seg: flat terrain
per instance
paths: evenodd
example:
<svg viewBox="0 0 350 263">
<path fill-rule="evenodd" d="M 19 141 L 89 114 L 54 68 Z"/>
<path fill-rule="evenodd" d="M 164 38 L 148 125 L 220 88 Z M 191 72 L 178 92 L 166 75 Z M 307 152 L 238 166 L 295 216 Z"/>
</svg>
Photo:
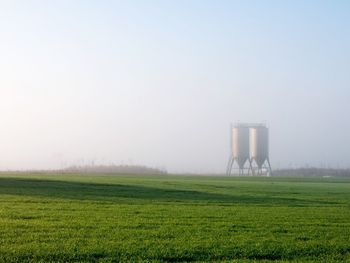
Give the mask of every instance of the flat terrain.
<svg viewBox="0 0 350 263">
<path fill-rule="evenodd" d="M 246 178 L 197 176 L 140 176 L 32 175 L 4 175 L 0 176 L 0 262 L 176 262 L 252 262 L 260 260 L 264 262 L 350 262 L 350 178 Z"/>
</svg>

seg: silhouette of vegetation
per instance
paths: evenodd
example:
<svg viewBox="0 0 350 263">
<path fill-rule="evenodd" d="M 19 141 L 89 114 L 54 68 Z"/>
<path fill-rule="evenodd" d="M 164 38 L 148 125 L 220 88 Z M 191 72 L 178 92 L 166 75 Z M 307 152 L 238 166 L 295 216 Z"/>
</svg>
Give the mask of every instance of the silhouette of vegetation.
<svg viewBox="0 0 350 263">
<path fill-rule="evenodd" d="M 144 174 L 148 175 L 167 174 L 166 170 L 164 169 L 152 168 L 146 166 L 136 165 L 85 165 L 83 166 L 72 166 L 61 170 L 61 172 L 65 173 L 69 173 L 92 174 Z"/>
<path fill-rule="evenodd" d="M 277 176 L 303 176 L 322 177 L 320 176 L 327 177 L 350 177 L 350 169 L 344 169 L 324 168 L 297 168 L 295 169 L 282 169 L 274 171 L 274 175 Z"/>
</svg>

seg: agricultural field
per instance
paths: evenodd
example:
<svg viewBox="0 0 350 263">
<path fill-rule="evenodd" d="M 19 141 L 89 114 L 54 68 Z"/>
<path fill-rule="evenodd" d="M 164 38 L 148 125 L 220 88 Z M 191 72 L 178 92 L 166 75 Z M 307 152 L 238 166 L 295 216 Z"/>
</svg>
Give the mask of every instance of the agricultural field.
<svg viewBox="0 0 350 263">
<path fill-rule="evenodd" d="M 1 174 L 0 179 L 0 262 L 257 262 L 350 262 L 350 178 L 270 178 L 199 176 L 145 176 L 65 175 Z"/>
</svg>

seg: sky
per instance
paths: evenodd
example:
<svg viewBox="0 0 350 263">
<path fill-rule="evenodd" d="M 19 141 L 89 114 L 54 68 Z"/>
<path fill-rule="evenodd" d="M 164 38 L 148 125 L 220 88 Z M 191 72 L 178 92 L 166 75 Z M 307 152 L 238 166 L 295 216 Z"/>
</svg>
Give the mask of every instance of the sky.
<svg viewBox="0 0 350 263">
<path fill-rule="evenodd" d="M 0 0 L 0 170 L 35 169 L 56 169 L 71 165 L 94 164 L 138 164 L 161 168 L 177 173 L 219 173 L 225 171 L 230 151 L 229 127 L 231 122 L 266 122 L 270 130 L 270 161 L 273 169 L 308 166 L 343 168 L 350 167 L 350 57 L 350 1 L 294 1 L 177 0 L 83 1 Z"/>
</svg>

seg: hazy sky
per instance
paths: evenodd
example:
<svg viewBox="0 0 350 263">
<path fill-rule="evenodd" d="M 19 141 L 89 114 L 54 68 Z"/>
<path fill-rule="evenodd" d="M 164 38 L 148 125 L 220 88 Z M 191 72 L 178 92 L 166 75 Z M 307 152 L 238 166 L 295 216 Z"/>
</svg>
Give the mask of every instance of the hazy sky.
<svg viewBox="0 0 350 263">
<path fill-rule="evenodd" d="M 350 15 L 350 1 L 232 1 L 177 0 L 173 1 L 86 1 L 29 1 L 1 0 L 0 8 L 0 169 L 56 168 L 84 162 L 138 164 L 167 168 L 170 172 L 221 172 L 225 170 L 229 152 L 229 123 L 238 120 L 247 122 L 266 121 L 270 128 L 270 155 L 273 168 L 310 165 L 319 166 L 350 167 Z"/>
</svg>

